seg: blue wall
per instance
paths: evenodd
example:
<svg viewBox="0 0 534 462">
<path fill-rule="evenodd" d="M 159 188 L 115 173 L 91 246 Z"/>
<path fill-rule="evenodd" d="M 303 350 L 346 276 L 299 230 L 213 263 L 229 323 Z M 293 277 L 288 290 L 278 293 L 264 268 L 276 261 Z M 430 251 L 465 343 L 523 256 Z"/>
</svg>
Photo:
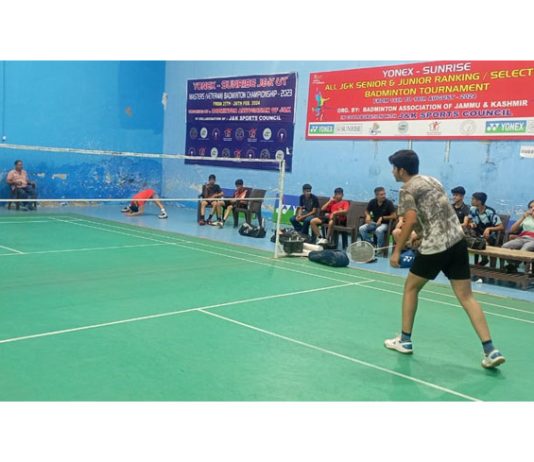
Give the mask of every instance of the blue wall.
<svg viewBox="0 0 534 462">
<path fill-rule="evenodd" d="M 286 177 L 286 193 L 299 194 L 303 183 L 311 182 L 317 195 L 329 195 L 336 186 L 343 186 L 349 199 L 368 200 L 377 185 L 384 185 L 394 199 L 399 186 L 392 178 L 387 158 L 393 151 L 408 146 L 406 141 L 381 141 L 305 140 L 305 121 L 309 74 L 315 71 L 356 68 L 400 63 L 391 61 L 314 62 L 302 61 L 141 62 L 0 62 L 0 126 L 9 143 L 152 152 L 184 153 L 185 138 L 186 81 L 195 78 L 295 71 L 299 74 L 297 98 L 293 172 Z M 114 158 L 83 155 L 0 150 L 0 195 L 7 195 L 4 178 L 16 158 L 22 158 L 30 174 L 37 177 L 41 197 L 125 197 L 149 183 L 168 197 L 195 197 L 209 174 L 215 171 L 222 186 L 230 187 L 238 176 L 253 186 L 276 190 L 277 174 L 261 171 L 184 165 L 183 161 Z M 476 141 L 451 142 L 450 156 L 445 156 L 446 142 L 415 141 L 412 147 L 421 155 L 422 171 L 440 178 L 447 188 L 462 184 L 471 193 L 476 190 L 486 191 L 490 197 L 488 203 L 502 212 L 513 212 L 534 197 L 531 178 L 534 170 L 534 160 L 519 158 L 520 142 L 501 141 L 488 144 Z M 168 93 L 167 111 L 163 111 L 161 102 L 163 90 Z"/>
<path fill-rule="evenodd" d="M 321 62 L 299 61 L 253 61 L 241 62 L 223 61 L 219 62 L 167 62 L 165 89 L 169 96 L 167 110 L 165 115 L 164 150 L 169 153 L 184 153 L 185 139 L 186 85 L 187 79 L 296 71 L 299 79 L 298 83 L 293 172 L 286 177 L 286 194 L 299 194 L 303 183 L 311 182 L 317 195 L 329 195 L 336 186 L 342 186 L 348 198 L 367 200 L 373 196 L 373 189 L 378 185 L 383 185 L 394 199 L 399 186 L 393 179 L 387 157 L 395 151 L 407 147 L 407 141 L 379 141 L 305 140 L 305 124 L 309 77 L 310 72 L 399 64 L 397 61 L 340 61 Z M 489 196 L 488 205 L 493 206 L 503 213 L 510 213 L 519 208 L 525 208 L 528 201 L 534 198 L 533 186 L 534 160 L 519 158 L 520 142 L 508 141 L 485 143 L 477 141 L 455 141 L 451 143 L 450 155 L 446 158 L 446 141 L 415 141 L 412 148 L 421 156 L 421 172 L 440 178 L 448 189 L 462 184 L 470 194 L 475 191 L 485 191 Z M 243 177 L 247 184 L 272 189 L 276 184 L 276 174 L 249 170 L 195 166 L 187 166 L 180 162 L 163 160 L 163 191 L 169 197 L 194 197 L 210 173 L 215 173 L 221 186 L 231 186 L 236 177 Z"/>
<path fill-rule="evenodd" d="M 7 143 L 33 145 L 162 153 L 163 139 L 163 111 L 161 99 L 164 88 L 165 62 L 71 61 L 54 62 L 46 61 L 12 62 L 0 62 L 0 124 Z M 10 151 L 1 149 L 0 154 L 0 177 L 3 198 L 6 193 L 5 176 L 12 167 L 15 159 L 22 159 L 30 175 L 37 180 L 41 198 L 114 197 L 126 197 L 148 184 L 159 190 L 161 186 L 161 161 L 149 159 L 92 156 L 88 155 L 45 153 L 34 151 Z"/>
</svg>

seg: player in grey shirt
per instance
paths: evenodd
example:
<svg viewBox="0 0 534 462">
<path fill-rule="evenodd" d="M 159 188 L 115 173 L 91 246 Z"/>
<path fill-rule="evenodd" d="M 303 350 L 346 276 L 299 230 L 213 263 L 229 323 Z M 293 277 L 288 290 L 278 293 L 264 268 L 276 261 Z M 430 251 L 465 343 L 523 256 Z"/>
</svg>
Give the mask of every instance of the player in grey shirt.
<svg viewBox="0 0 534 462">
<path fill-rule="evenodd" d="M 456 296 L 466 312 L 482 343 L 484 354 L 482 366 L 486 368 L 493 368 L 505 362 L 504 356 L 493 345 L 485 316 L 479 304 L 472 294 L 468 253 L 463 231 L 457 216 L 449 203 L 444 188 L 438 180 L 432 177 L 419 175 L 419 158 L 413 150 L 400 150 L 388 158 L 393 167 L 393 174 L 396 180 L 404 183 L 400 191 L 398 214 L 404 217 L 404 225 L 390 260 L 392 267 L 399 267 L 400 253 L 413 229 L 422 240 L 418 253 L 405 283 L 402 307 L 402 332 L 400 336 L 385 340 L 385 347 L 407 354 L 413 353 L 413 346 L 411 338 L 418 300 L 418 294 L 429 280 L 434 280 L 441 270 L 447 277 Z"/>
</svg>

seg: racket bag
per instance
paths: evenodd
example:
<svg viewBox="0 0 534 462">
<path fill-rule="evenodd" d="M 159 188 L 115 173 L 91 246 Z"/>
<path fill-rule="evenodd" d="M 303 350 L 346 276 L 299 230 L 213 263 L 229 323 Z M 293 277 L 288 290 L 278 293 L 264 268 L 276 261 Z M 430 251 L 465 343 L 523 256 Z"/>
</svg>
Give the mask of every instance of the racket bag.
<svg viewBox="0 0 534 462">
<path fill-rule="evenodd" d="M 266 231 L 264 227 L 260 227 L 251 225 L 247 223 L 244 223 L 238 230 L 239 234 L 244 236 L 256 238 L 264 238 L 266 235 Z"/>
<path fill-rule="evenodd" d="M 345 251 L 341 250 L 325 250 L 321 251 L 314 251 L 310 252 L 308 256 L 309 260 L 315 262 L 323 264 L 328 266 L 339 267 L 345 267 L 349 265 L 349 259 Z"/>
</svg>

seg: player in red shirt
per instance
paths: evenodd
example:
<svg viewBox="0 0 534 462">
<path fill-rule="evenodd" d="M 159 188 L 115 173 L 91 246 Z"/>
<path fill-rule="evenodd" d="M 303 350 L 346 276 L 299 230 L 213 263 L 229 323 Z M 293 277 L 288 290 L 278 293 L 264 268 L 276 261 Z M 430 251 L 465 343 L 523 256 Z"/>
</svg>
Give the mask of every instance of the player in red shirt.
<svg viewBox="0 0 534 462">
<path fill-rule="evenodd" d="M 160 208 L 160 213 L 157 217 L 161 219 L 166 219 L 168 216 L 162 203 L 158 200 L 158 196 L 154 189 L 147 189 L 142 191 L 141 191 L 133 196 L 130 205 L 122 209 L 122 212 L 130 216 L 138 216 L 144 214 L 144 206 L 147 199 L 154 199 L 155 204 Z"/>
<path fill-rule="evenodd" d="M 244 183 L 242 179 L 237 179 L 235 182 L 235 186 L 236 188 L 233 194 L 232 198 L 225 201 L 226 208 L 224 214 L 223 220 L 218 222 L 218 226 L 222 228 L 229 216 L 232 212 L 234 207 L 247 207 L 247 201 L 243 201 L 240 199 L 244 199 L 248 196 L 249 190 L 244 187 Z M 234 226 L 237 227 L 237 225 Z"/>
<path fill-rule="evenodd" d="M 320 235 L 318 225 L 323 224 L 328 224 L 327 239 L 318 239 L 317 244 L 321 245 L 329 243 L 331 240 L 333 232 L 333 228 L 335 224 L 344 225 L 347 220 L 347 213 L 350 205 L 348 201 L 343 199 L 344 190 L 339 187 L 334 190 L 334 196 L 329 201 L 325 203 L 321 209 L 322 214 L 320 217 L 314 218 L 311 222 L 312 233 L 317 237 Z"/>
</svg>

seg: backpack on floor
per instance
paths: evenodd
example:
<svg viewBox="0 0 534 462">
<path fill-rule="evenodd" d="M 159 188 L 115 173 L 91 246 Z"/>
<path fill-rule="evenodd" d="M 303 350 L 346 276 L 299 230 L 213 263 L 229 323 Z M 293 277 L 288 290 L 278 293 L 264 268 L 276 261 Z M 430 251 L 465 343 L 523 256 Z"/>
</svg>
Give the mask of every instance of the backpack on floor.
<svg viewBox="0 0 534 462">
<path fill-rule="evenodd" d="M 244 223 L 238 230 L 239 234 L 244 236 L 256 238 L 264 238 L 266 235 L 266 231 L 264 227 L 254 226 L 247 223 Z"/>
</svg>

